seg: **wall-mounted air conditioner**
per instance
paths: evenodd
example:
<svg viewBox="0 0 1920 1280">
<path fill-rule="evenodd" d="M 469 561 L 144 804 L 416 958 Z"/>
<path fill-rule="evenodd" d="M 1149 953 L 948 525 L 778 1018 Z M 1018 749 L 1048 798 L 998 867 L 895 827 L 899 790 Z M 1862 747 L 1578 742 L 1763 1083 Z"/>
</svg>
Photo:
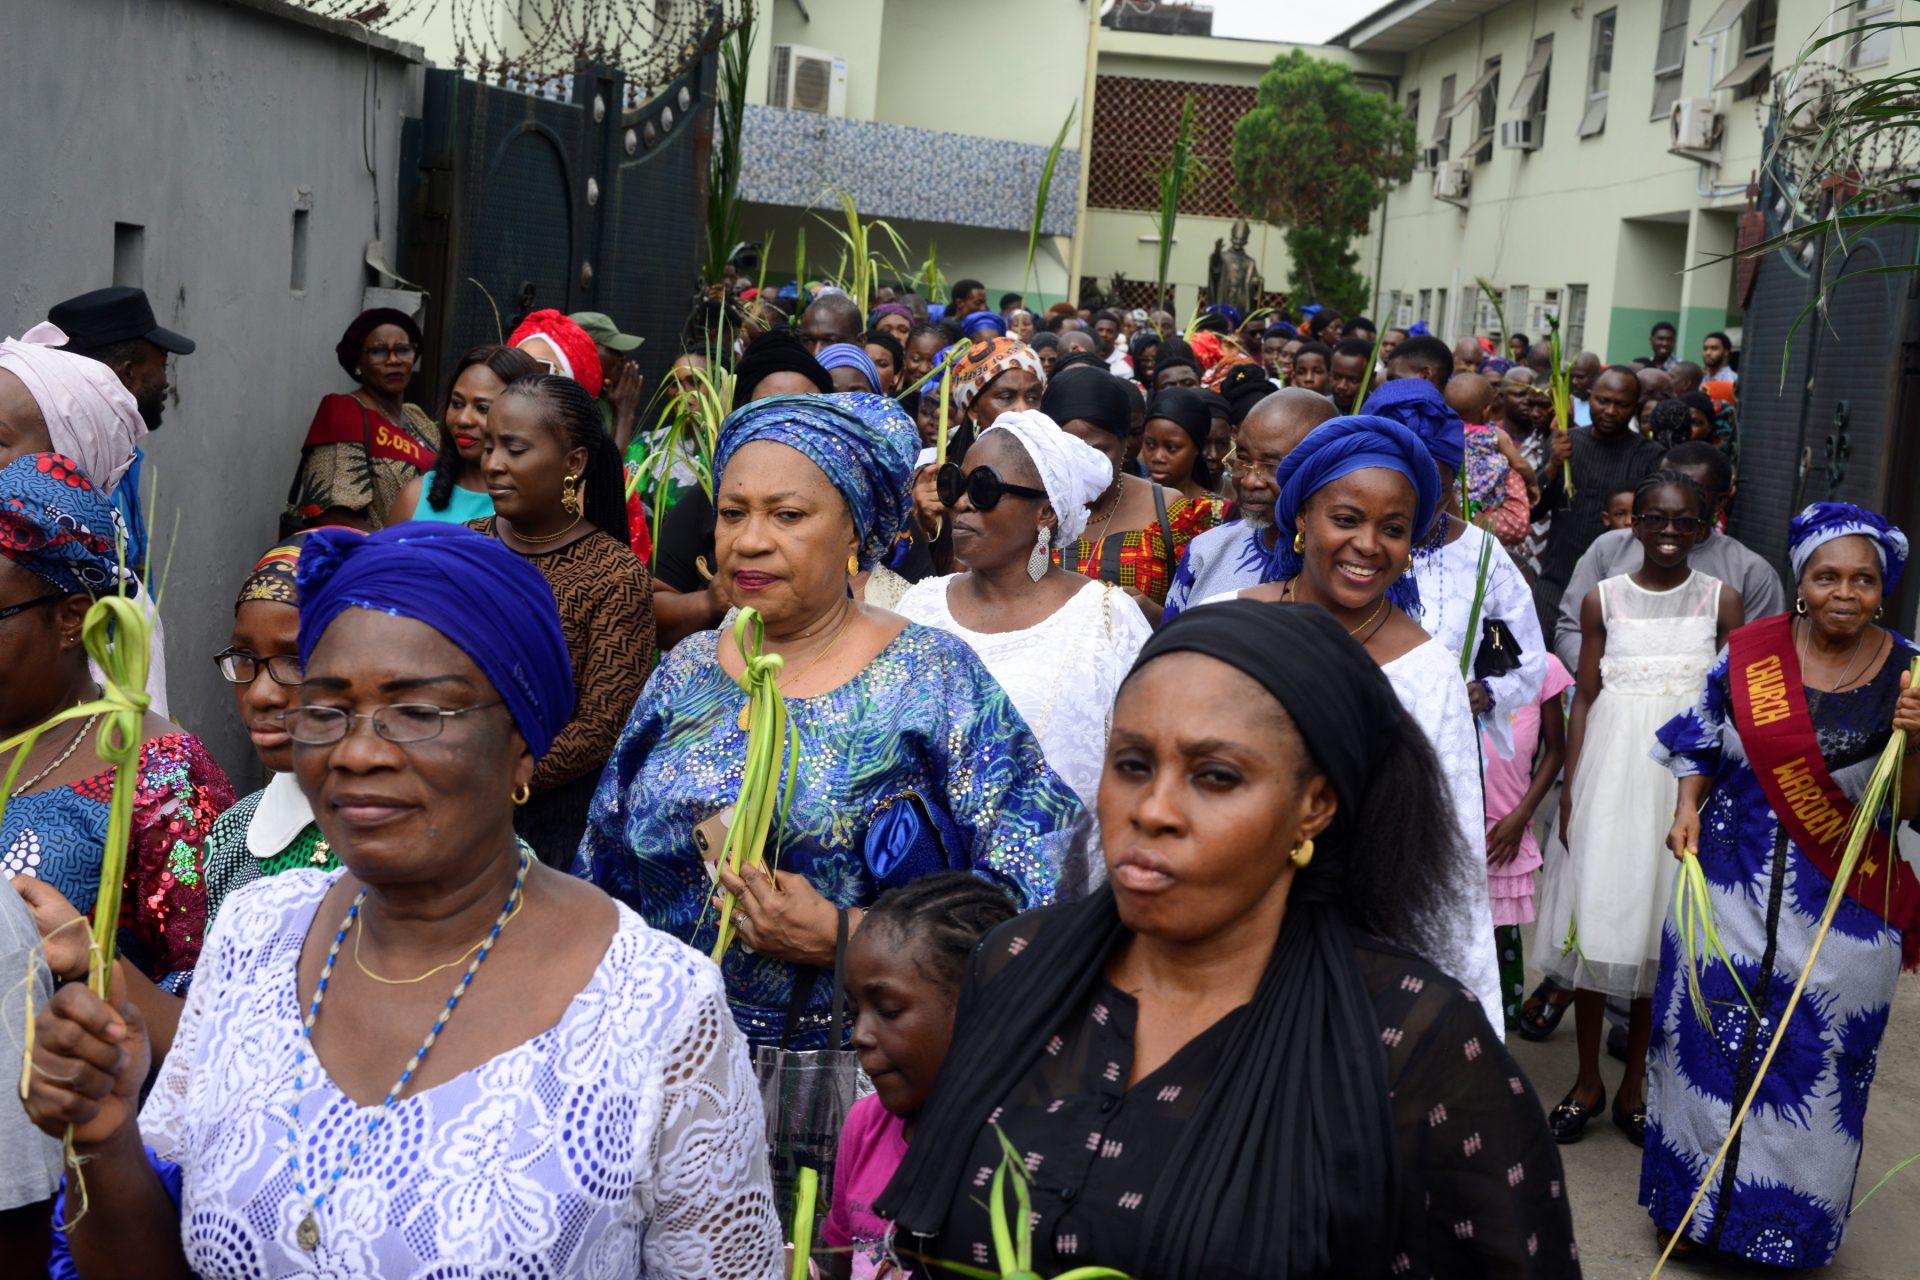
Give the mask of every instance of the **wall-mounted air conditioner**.
<svg viewBox="0 0 1920 1280">
<path fill-rule="evenodd" d="M 1705 97 L 1675 100 L 1670 117 L 1670 153 L 1689 154 L 1716 151 L 1720 145 L 1722 132 L 1722 117 L 1713 100 Z"/>
<path fill-rule="evenodd" d="M 835 116 L 845 116 L 848 69 L 845 55 L 799 45 L 776 45 L 772 51 L 769 99 L 771 105 L 786 109 Z"/>
<path fill-rule="evenodd" d="M 1472 160 L 1457 160 L 1448 162 L 1436 170 L 1434 194 L 1437 199 L 1464 205 L 1469 194 L 1472 176 Z"/>
<path fill-rule="evenodd" d="M 1500 126 L 1500 141 L 1503 148 L 1524 151 L 1538 150 L 1541 145 L 1544 120 L 1536 115 L 1502 122 Z"/>
</svg>

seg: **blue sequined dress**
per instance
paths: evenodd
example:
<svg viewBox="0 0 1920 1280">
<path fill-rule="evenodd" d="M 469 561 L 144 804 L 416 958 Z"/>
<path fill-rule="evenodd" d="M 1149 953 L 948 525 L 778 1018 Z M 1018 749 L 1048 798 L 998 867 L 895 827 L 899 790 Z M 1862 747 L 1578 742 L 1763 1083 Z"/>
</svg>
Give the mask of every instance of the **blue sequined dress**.
<svg viewBox="0 0 1920 1280">
<path fill-rule="evenodd" d="M 1031 731 L 980 661 L 959 637 L 910 623 L 860 674 L 829 694 L 786 700 L 790 723 L 799 737 L 798 767 L 777 866 L 802 875 L 829 900 L 844 907 L 865 907 L 887 886 L 929 870 L 924 830 L 914 839 L 909 792 L 946 822 L 947 862 L 1005 885 L 1024 909 L 1051 903 L 1065 854 L 1084 828 L 1084 811 L 1074 792 L 1049 768 Z M 651 925 L 709 952 L 717 935 L 710 883 L 693 840 L 693 829 L 737 798 L 746 737 L 737 722 L 745 697 L 717 660 L 718 631 L 689 636 L 663 658 L 635 706 L 594 796 L 576 870 L 634 909 Z M 755 1044 L 780 1042 L 797 971 L 795 965 L 745 954 L 736 945 L 724 957 L 723 970 L 736 1021 Z M 817 980 L 791 1047 L 822 1048 L 829 1014 L 829 981 Z"/>
<path fill-rule="evenodd" d="M 1672 1230 L 1685 1212 L 1748 1089 L 1809 951 L 1832 884 L 1783 831 L 1749 762 L 1733 719 L 1728 652 L 1721 649 L 1698 704 L 1660 729 L 1653 754 L 1678 776 L 1709 775 L 1712 785 L 1702 804 L 1698 856 L 1721 941 L 1761 1016 L 1751 1014 L 1723 965 L 1703 953 L 1696 957 L 1714 1025 L 1703 1028 L 1690 1003 L 1671 911 L 1663 932 L 1647 1080 L 1648 1121 L 1639 1198 L 1661 1230 Z M 1855 1187 L 1869 1091 L 1901 961 L 1901 934 L 1851 898 L 1844 899 L 1741 1136 L 1685 1233 L 1700 1244 L 1756 1262 L 1804 1269 L 1828 1264 L 1841 1242 Z M 1856 803 L 1888 738 L 1900 679 L 1916 650 L 1898 636 L 1882 670 L 1866 684 L 1842 693 L 1806 692 L 1820 749 L 1835 783 Z"/>
</svg>

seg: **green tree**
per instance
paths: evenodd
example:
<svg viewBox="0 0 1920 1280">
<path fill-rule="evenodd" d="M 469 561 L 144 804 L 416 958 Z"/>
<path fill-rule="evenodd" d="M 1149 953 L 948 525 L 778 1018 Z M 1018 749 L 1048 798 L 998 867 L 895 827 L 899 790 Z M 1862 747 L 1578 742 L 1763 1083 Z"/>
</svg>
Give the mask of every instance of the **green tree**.
<svg viewBox="0 0 1920 1280">
<path fill-rule="evenodd" d="M 1238 202 L 1243 211 L 1282 228 L 1292 261 L 1288 287 L 1298 302 L 1320 301 L 1352 315 L 1368 305 L 1368 284 L 1349 245 L 1352 238 L 1367 233 L 1373 212 L 1384 200 L 1389 187 L 1410 177 L 1415 147 L 1414 125 L 1391 99 L 1359 86 L 1350 68 L 1295 49 L 1276 58 L 1259 83 L 1256 106 L 1235 124 L 1232 150 Z"/>
</svg>

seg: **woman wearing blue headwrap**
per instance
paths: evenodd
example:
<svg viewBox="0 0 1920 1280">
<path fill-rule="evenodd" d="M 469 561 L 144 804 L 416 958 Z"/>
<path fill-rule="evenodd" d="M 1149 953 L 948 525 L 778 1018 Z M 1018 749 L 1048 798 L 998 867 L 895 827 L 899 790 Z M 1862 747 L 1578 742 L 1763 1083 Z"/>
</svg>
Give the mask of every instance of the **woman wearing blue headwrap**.
<svg viewBox="0 0 1920 1280">
<path fill-rule="evenodd" d="M 1465 459 L 1465 424 L 1430 382 L 1416 375 L 1389 380 L 1374 391 L 1365 403 L 1364 412 L 1389 418 L 1418 434 L 1438 467 L 1444 509 L 1430 534 L 1416 546 L 1411 574 L 1420 601 L 1416 619 L 1441 645 L 1466 658 L 1464 673 L 1472 706 L 1504 759 L 1512 755 L 1511 714 L 1533 704 L 1546 677 L 1546 650 L 1529 584 L 1498 541 L 1464 516 L 1457 480 Z M 1516 663 L 1481 677 L 1479 671 L 1491 623 L 1503 625 L 1518 649 L 1509 651 Z"/>
<path fill-rule="evenodd" d="M 1048 766 L 1032 733 L 965 641 L 857 602 L 849 594 L 849 579 L 886 553 L 909 516 L 917 435 L 897 404 L 881 396 L 773 397 L 738 410 L 724 423 L 716 455 L 718 576 L 737 604 L 754 607 L 766 622 L 764 649 L 785 661 L 778 688 L 800 745 L 790 806 L 767 860 L 778 872 L 722 878 L 743 900 L 734 917 L 745 945 L 728 950 L 722 964 L 735 1018 L 754 1043 L 826 1046 L 837 925 L 842 911 L 855 918 L 883 889 L 932 870 L 968 869 L 1005 885 L 1025 907 L 1046 903 L 1083 813 L 1079 800 Z M 741 654 L 725 629 L 691 636 L 665 657 L 633 711 L 594 803 L 578 869 L 664 929 L 705 949 L 716 941 L 712 888 L 695 836 L 729 820 L 745 751 Z"/>
<path fill-rule="evenodd" d="M 816 355 L 818 362 L 831 376 L 835 392 L 857 392 L 876 393 L 883 390 L 879 371 L 863 347 L 850 343 L 832 343 L 821 349 Z"/>
<path fill-rule="evenodd" d="M 1413 719 L 1423 727 L 1448 776 L 1455 811 L 1445 817 L 1457 825 L 1464 862 L 1456 869 L 1459 918 L 1438 923 L 1448 942 L 1446 953 L 1426 957 L 1477 995 L 1496 1030 L 1504 1026 L 1489 900 L 1478 741 L 1457 655 L 1426 633 L 1407 614 L 1420 606 L 1410 576 L 1413 549 L 1436 518 L 1440 500 L 1439 477 L 1432 456 L 1416 433 L 1385 417 L 1357 416 L 1332 419 L 1312 430 L 1279 467 L 1275 522 L 1283 535 L 1276 554 L 1277 580 L 1236 593 L 1244 599 L 1311 602 L 1326 608 L 1375 659 Z"/>
<path fill-rule="evenodd" d="M 1727 964 L 1666 921 L 1654 997 L 1640 1199 L 1661 1233 L 1675 1231 L 1756 1074 L 1803 968 L 1838 870 L 1834 821 L 1850 819 L 1894 727 L 1920 736 L 1920 691 L 1907 686 L 1916 646 L 1878 620 L 1895 594 L 1908 553 L 1907 538 L 1878 514 L 1850 504 L 1823 501 L 1805 508 L 1791 522 L 1787 545 L 1798 592 L 1793 610 L 1734 630 L 1712 667 L 1695 706 L 1659 729 L 1655 755 L 1679 778 L 1678 805 L 1666 845 L 1676 857 L 1697 856 Z M 1680 1251 L 1701 1248 L 1775 1266 L 1825 1266 L 1841 1244 L 1857 1185 L 1870 1087 L 1900 969 L 1920 967 L 1920 883 L 1881 828 L 1853 872 L 1797 1007 L 1735 1145 L 1687 1228 Z M 1920 816 L 1920 753 L 1908 751 L 1899 779 L 1900 820 Z M 1703 1025 L 1688 994 L 1687 966 L 1696 970 L 1713 1022 Z"/>
<path fill-rule="evenodd" d="M 579 879 L 541 866 L 513 830 L 514 807 L 574 706 L 567 651 L 552 593 L 538 570 L 493 539 L 448 523 L 411 523 L 366 538 L 333 528 L 311 532 L 299 556 L 301 704 L 287 715 L 295 773 L 342 867 L 289 869 L 234 892 L 208 938 L 178 1034 L 143 1109 L 134 1110 L 152 1058 L 143 1019 L 70 983 L 40 1017 L 27 1110 L 50 1133 L 72 1124 L 91 1193 L 86 1213 L 70 1212 L 69 1245 L 80 1275 L 171 1277 L 254 1274 L 346 1274 L 378 1280 L 463 1270 L 481 1257 L 502 1274 L 776 1277 L 783 1247 L 769 1181 L 761 1107 L 718 975 L 699 957 Z"/>
</svg>

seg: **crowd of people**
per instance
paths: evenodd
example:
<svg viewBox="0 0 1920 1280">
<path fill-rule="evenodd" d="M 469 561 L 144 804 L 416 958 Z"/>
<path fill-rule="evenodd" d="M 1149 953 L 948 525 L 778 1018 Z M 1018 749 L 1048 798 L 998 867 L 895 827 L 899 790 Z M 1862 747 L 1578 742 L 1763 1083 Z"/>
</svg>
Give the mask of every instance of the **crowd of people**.
<svg viewBox="0 0 1920 1280">
<path fill-rule="evenodd" d="M 1311 306 L 1291 316 L 1047 308 L 961 280 L 943 306 L 889 288 L 864 301 L 831 287 L 702 298 L 651 401 L 612 316 L 539 311 L 452 363 L 437 419 L 412 401 L 424 339 L 414 316 L 374 309 L 349 324 L 334 353 L 353 390 L 323 396 L 298 451 L 279 528 L 260 529 L 218 665 L 267 784 L 246 795 L 166 706 L 163 662 L 135 689 L 101 665 L 89 608 L 110 593 L 135 599 L 162 645 L 136 476 L 176 358 L 195 351 L 131 288 L 82 294 L 0 348 L 0 741 L 47 729 L 6 754 L 0 960 L 27 985 L 4 1019 L 22 1055 L 22 1106 L 0 1109 L 0 1254 L 20 1276 L 557 1275 L 769 1278 L 789 1274 L 798 1128 L 829 1126 L 819 1234 L 797 1233 L 815 1274 L 864 1280 L 999 1266 L 1016 1180 L 1036 1270 L 1106 1266 L 1136 1277 L 1578 1276 L 1581 1264 L 1559 1151 L 1602 1114 L 1643 1151 L 1640 1201 L 1678 1250 L 1802 1268 L 1830 1261 L 1846 1230 L 1876 1053 L 1902 962 L 1920 961 L 1920 882 L 1877 830 L 1736 1148 L 1688 1212 L 1782 1017 L 1839 868 L 1832 824 L 1852 811 L 1892 731 L 1920 732 L 1913 645 L 1884 616 L 1908 554 L 1902 533 L 1860 506 L 1817 502 L 1792 521 L 1789 582 L 1725 531 L 1738 457 L 1732 342 L 1712 333 L 1694 366 L 1656 325 L 1647 358 L 1612 366 L 1513 334 L 1456 343 Z M 114 770 L 93 704 L 144 711 L 114 961 L 102 994 L 87 925 L 110 857 Z M 1503 1044 L 1547 1037 L 1575 1010 L 1578 1074 L 1549 1108 Z M 850 1086 L 796 1125 L 784 1076 L 802 1063 Z M 1694 859 L 1717 931 L 1680 928 L 1671 903 Z M 1622 1019 L 1625 1067 L 1609 1107 L 1600 1058 L 1611 1009 Z M 1920 753 L 1908 752 L 1896 823 L 1920 814 Z"/>
</svg>

